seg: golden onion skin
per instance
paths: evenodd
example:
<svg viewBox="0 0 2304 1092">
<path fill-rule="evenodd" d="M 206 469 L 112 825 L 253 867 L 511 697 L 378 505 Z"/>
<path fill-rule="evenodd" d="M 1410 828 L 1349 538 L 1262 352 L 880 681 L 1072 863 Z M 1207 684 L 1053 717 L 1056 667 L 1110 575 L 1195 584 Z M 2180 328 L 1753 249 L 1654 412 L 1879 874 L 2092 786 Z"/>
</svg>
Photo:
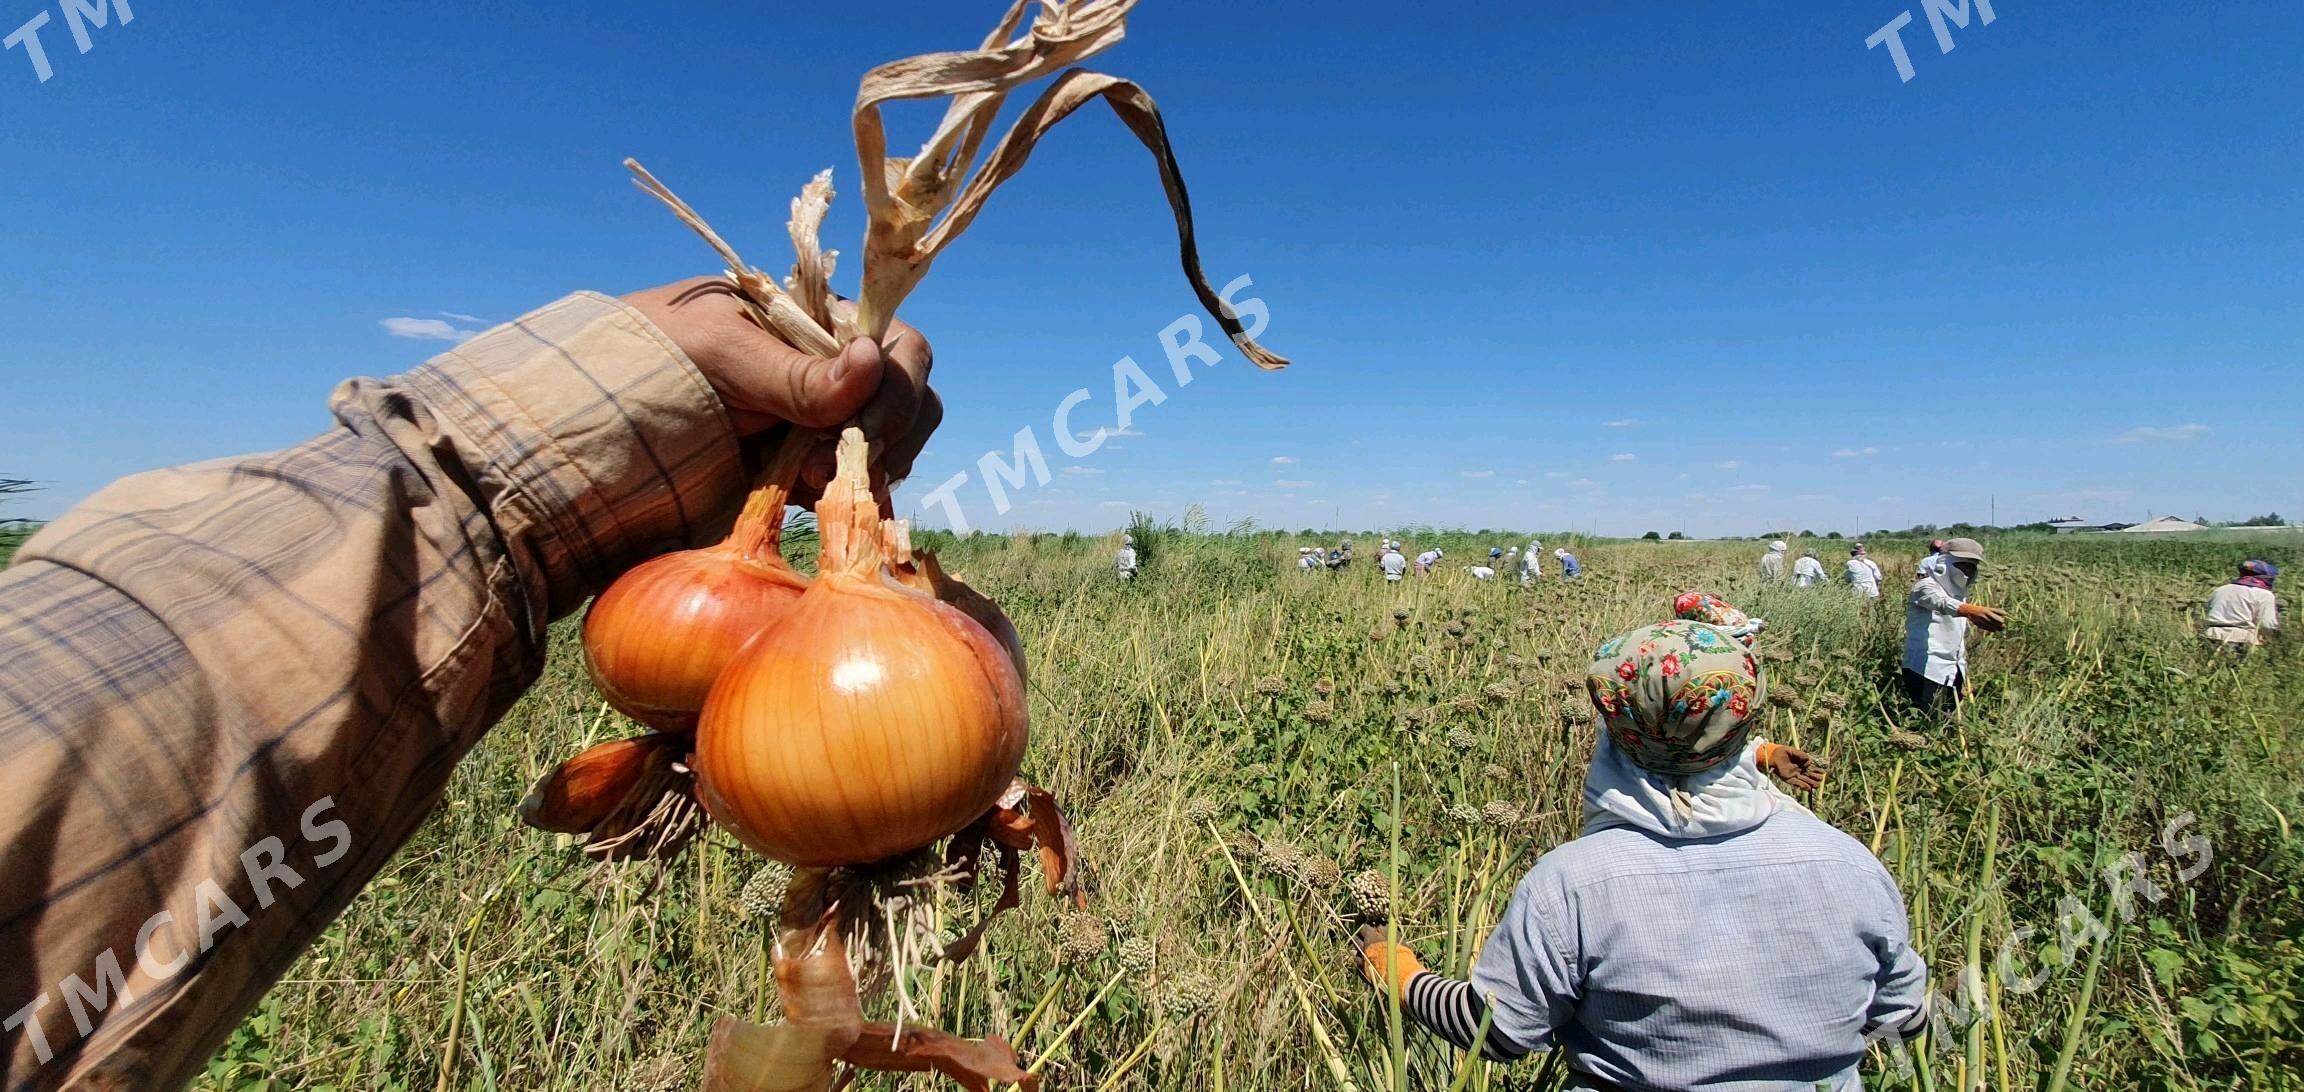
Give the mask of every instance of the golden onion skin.
<svg viewBox="0 0 2304 1092">
<path fill-rule="evenodd" d="M 977 622 L 945 603 L 874 576 L 828 573 L 776 623 L 752 641 L 730 662 L 705 703 L 693 758 L 700 798 L 713 818 L 755 851 L 797 867 L 864 865 L 924 847 L 956 832 L 992 809 L 1017 773 L 1029 734 L 1024 688 L 1005 648 Z"/>
<path fill-rule="evenodd" d="M 692 730 L 712 684 L 742 645 L 797 603 L 808 584 L 779 557 L 770 561 L 752 560 L 722 547 L 662 555 L 630 570 L 593 601 L 581 630 L 586 667 L 595 686 L 612 707 L 641 723 L 668 733 Z"/>
</svg>

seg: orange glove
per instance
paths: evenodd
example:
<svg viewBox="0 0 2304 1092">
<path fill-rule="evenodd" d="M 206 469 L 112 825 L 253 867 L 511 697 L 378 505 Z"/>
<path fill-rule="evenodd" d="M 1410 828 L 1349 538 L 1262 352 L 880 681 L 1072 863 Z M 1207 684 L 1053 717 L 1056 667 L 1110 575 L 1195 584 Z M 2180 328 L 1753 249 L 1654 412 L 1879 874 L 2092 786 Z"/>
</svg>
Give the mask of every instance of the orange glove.
<svg viewBox="0 0 2304 1092">
<path fill-rule="evenodd" d="M 2007 620 L 2005 613 L 1995 608 L 1968 603 L 1963 603 L 1958 610 L 1958 615 L 1970 621 L 1987 632 L 1998 632 L 2004 629 Z"/>
<path fill-rule="evenodd" d="M 1404 996 L 1407 984 L 1415 975 L 1426 970 L 1416 955 L 1407 947 L 1388 940 L 1384 929 L 1377 926 L 1364 926 L 1358 933 L 1357 944 L 1362 956 L 1364 974 L 1372 985 L 1390 988 L 1395 996 Z"/>
<path fill-rule="evenodd" d="M 1755 762 L 1760 769 L 1775 776 L 1795 789 L 1810 791 L 1820 787 L 1829 764 L 1804 751 L 1771 742 L 1763 742 L 1755 749 Z"/>
</svg>

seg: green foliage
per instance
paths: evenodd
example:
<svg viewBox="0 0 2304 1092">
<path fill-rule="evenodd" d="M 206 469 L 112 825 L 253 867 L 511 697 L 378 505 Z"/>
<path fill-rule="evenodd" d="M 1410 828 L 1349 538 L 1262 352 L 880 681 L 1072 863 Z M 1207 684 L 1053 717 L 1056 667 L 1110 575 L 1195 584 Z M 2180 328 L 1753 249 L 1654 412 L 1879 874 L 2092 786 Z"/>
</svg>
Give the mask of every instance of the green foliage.
<svg viewBox="0 0 2304 1092">
<path fill-rule="evenodd" d="M 911 994 L 931 1023 L 1045 1052 L 1076 1015 L 1052 1087 L 1147 1092 L 1222 1087 L 1248 1092 L 1331 1086 L 1336 1063 L 1363 1089 L 1388 1088 L 1397 1061 L 1410 1088 L 1450 1088 L 1461 1057 L 1413 1028 L 1394 1049 L 1384 1007 L 1339 959 L 1354 911 L 1339 875 L 1384 872 L 1395 929 L 1440 973 L 1463 974 L 1534 855 L 1575 836 L 1592 733 L 1578 689 L 1591 649 L 1617 632 L 1664 616 L 1678 591 L 1711 590 L 1771 623 L 1761 645 L 1773 695 L 1761 732 L 1827 757 L 1832 776 L 1802 803 L 1876 849 L 1898 881 L 1938 989 L 1957 988 L 1973 928 L 1982 941 L 1979 980 L 2002 995 L 1981 1039 L 1991 1089 L 2041 1089 L 2073 1027 L 2072 1089 L 2295 1089 L 2304 1066 L 2304 845 L 2288 827 L 2304 813 L 2304 648 L 2291 644 L 2239 662 L 2199 647 L 2197 603 L 2246 556 L 2297 563 L 2294 537 L 1996 536 L 1977 597 L 2011 613 L 2009 631 L 1976 641 L 1974 699 L 1941 725 L 1912 718 L 1897 694 L 1902 615 L 1893 598 L 1868 608 L 1843 589 L 1761 586 L 1752 545 L 1694 543 L 1669 551 L 1543 534 L 1591 562 L 1581 582 L 1476 583 L 1458 568 L 1388 586 L 1369 563 L 1311 578 L 1292 569 L 1298 540 L 1285 534 L 1205 535 L 1160 528 L 1161 572 L 1125 587 L 1110 579 L 1110 539 L 923 533 L 951 568 L 1006 605 L 1030 651 L 1033 739 L 1025 774 L 1065 802 L 1092 870 L 1092 908 L 1115 936 L 1110 951 L 1065 962 L 1056 944 L 1060 914 L 1028 875 L 1025 906 L 996 925 L 976 963 L 918 973 Z M 750 1013 L 761 998 L 759 928 L 737 906 L 758 859 L 714 833 L 673 865 L 604 872 L 512 816 L 536 776 L 591 741 L 636 730 L 602 714 L 563 622 L 541 682 L 463 761 L 438 812 L 230 1041 L 199 1087 L 438 1088 L 449 1056 L 456 1088 L 691 1088 L 714 1017 Z M 1867 1088 L 1954 1090 L 1972 1040 L 1956 1025 L 1948 1043 L 1925 1043 L 1926 1085 L 1876 1054 L 1864 1066 Z M 2108 910 L 2106 863 L 2136 852 L 2159 897 Z M 1536 1061 L 1510 1068 L 1472 1062 L 1467 1089 L 1556 1088 Z M 1423 528 L 1390 536 L 1469 557 L 1509 538 Z M 1890 574 L 1909 573 L 1925 543 L 1874 543 Z M 1152 943 L 1152 970 L 1128 970 L 1115 953 L 1124 937 Z M 2187 881 L 2176 852 L 2193 836 L 2214 858 Z M 2101 935 L 2060 920 L 2068 899 L 2107 919 Z M 464 1033 L 445 1055 L 447 1016 L 461 1002 Z M 1992 869 L 1984 868 L 1991 804 L 2000 812 Z M 871 1090 L 950 1087 L 873 1077 Z M 2098 974 L 2083 1005 L 2084 970 L 2099 952 Z M 970 923 L 989 893 L 953 914 Z"/>
</svg>

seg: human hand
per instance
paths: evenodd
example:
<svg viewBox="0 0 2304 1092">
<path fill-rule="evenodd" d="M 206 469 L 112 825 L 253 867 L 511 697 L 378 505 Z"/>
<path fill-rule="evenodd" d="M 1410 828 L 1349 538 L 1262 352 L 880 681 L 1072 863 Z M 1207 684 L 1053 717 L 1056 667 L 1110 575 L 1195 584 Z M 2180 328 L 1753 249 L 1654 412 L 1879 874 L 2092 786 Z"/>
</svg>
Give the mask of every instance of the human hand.
<svg viewBox="0 0 2304 1092">
<path fill-rule="evenodd" d="M 942 405 L 927 383 L 933 360 L 931 348 L 919 332 L 901 321 L 893 322 L 883 343 L 857 337 L 835 357 L 812 357 L 791 347 L 754 324 L 734 286 L 723 278 L 697 278 L 628 295 L 623 298 L 687 354 L 725 404 L 741 440 L 783 425 L 832 431 L 853 420 L 872 443 L 874 470 L 890 481 L 902 480 L 942 417 Z M 802 471 L 802 484 L 816 491 L 831 480 L 833 442 L 830 435 Z"/>
<path fill-rule="evenodd" d="M 1354 945 L 1360 956 L 1364 976 L 1370 984 L 1404 995 L 1407 982 L 1425 969 L 1418 958 L 1410 949 L 1391 940 L 1384 926 L 1364 925 L 1356 932 Z"/>
<path fill-rule="evenodd" d="M 1812 791 L 1820 787 L 1828 770 L 1828 763 L 1807 752 L 1785 745 L 1769 743 L 1762 746 L 1756 758 L 1761 768 L 1797 790 Z"/>
<path fill-rule="evenodd" d="M 2007 621 L 2005 613 L 1999 609 L 1973 604 L 1962 604 L 1958 611 L 1960 617 L 1967 619 L 1980 628 L 1989 633 L 1999 632 L 2005 628 Z"/>
</svg>

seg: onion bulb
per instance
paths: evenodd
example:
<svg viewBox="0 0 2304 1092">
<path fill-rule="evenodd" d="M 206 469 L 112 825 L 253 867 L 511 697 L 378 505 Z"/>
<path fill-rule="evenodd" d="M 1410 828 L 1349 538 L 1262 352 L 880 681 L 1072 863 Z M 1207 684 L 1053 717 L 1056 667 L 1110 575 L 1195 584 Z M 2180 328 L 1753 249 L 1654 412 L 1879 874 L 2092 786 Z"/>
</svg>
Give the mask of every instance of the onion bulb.
<svg viewBox="0 0 2304 1092">
<path fill-rule="evenodd" d="M 573 834 L 591 834 L 632 792 L 647 772 L 649 759 L 656 749 L 686 746 L 684 737 L 658 733 L 636 738 L 613 740 L 594 745 L 542 776 L 519 806 L 523 822 L 542 831 Z"/>
<path fill-rule="evenodd" d="M 786 497 L 807 445 L 796 438 L 786 444 L 749 498 L 729 537 L 717 546 L 662 555 L 629 570 L 593 601 L 581 631 L 587 669 L 597 689 L 613 707 L 637 721 L 663 731 L 692 731 L 708 690 L 740 646 L 798 601 L 809 582 L 786 561 L 779 549 Z"/>
<path fill-rule="evenodd" d="M 902 521 L 888 520 L 883 522 L 890 551 L 892 575 L 900 582 L 931 595 L 961 611 L 986 629 L 1008 653 L 1020 679 L 1028 679 L 1020 635 L 1013 623 L 995 601 L 943 570 L 934 552 L 925 548 L 915 549 L 910 545 L 909 526 Z"/>
<path fill-rule="evenodd" d="M 861 432 L 849 428 L 840 440 L 837 475 L 817 511 L 822 544 L 818 578 L 790 608 L 735 655 L 705 701 L 693 760 L 700 796 L 712 818 L 763 855 L 803 868 L 867 864 L 930 845 L 981 818 L 996 805 L 1018 770 L 1029 733 L 1023 683 L 1009 652 L 984 626 L 959 609 L 893 579 Z"/>
</svg>

